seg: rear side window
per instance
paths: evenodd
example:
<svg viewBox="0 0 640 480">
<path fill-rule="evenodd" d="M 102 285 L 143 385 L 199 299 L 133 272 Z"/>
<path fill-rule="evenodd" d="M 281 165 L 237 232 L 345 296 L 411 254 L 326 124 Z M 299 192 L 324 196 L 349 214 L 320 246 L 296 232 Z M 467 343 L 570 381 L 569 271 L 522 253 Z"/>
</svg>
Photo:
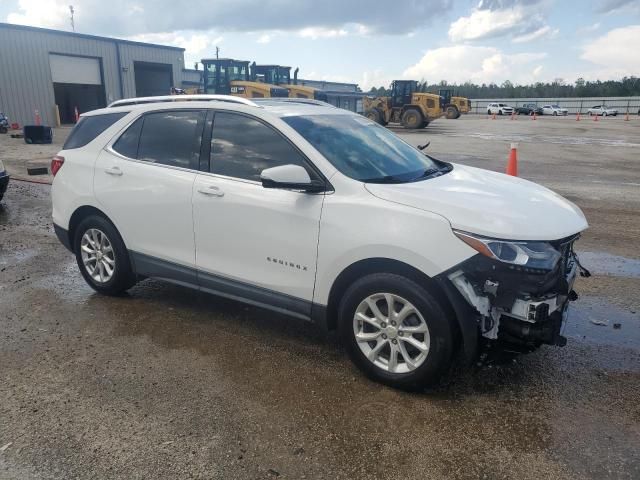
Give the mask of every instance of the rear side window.
<svg viewBox="0 0 640 480">
<path fill-rule="evenodd" d="M 199 111 L 166 111 L 150 113 L 145 115 L 134 122 L 120 137 L 113 145 L 113 150 L 126 157 L 148 162 L 191 169 L 198 169 L 205 112 Z"/>
<path fill-rule="evenodd" d="M 162 111 L 145 115 L 139 142 L 137 159 L 160 164 L 197 170 L 199 165 L 200 148 L 205 115 L 203 111 Z"/>
<path fill-rule="evenodd" d="M 70 134 L 63 146 L 63 150 L 75 149 L 85 146 L 116 122 L 125 116 L 129 112 L 114 113 L 82 117 Z"/>
</svg>

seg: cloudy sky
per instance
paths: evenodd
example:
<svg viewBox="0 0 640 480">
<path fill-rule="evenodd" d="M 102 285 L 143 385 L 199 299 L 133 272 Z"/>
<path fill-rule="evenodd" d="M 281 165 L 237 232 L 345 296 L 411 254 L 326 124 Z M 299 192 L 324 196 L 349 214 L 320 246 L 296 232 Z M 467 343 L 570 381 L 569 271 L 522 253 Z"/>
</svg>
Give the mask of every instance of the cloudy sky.
<svg viewBox="0 0 640 480">
<path fill-rule="evenodd" d="M 640 76 L 640 0 L 257 0 L 93 0 L 0 0 L 0 21 L 69 30 L 69 3 L 75 7 L 76 32 L 118 37 L 184 47 L 187 67 L 199 59 L 213 56 L 218 45 L 222 56 L 300 67 L 300 77 L 360 83 L 364 89 L 389 84 L 393 78 L 425 79 L 432 82 L 497 82 L 529 83 L 560 78 L 572 83 L 578 77 L 589 79 L 613 79 L 628 75 Z"/>
</svg>

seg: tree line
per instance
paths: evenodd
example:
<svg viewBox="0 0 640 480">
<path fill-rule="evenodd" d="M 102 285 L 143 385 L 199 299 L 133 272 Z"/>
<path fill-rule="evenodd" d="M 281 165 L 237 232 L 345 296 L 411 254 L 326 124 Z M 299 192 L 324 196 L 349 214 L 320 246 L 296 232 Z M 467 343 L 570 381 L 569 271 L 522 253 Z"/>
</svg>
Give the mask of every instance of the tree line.
<svg viewBox="0 0 640 480">
<path fill-rule="evenodd" d="M 640 76 L 624 77 L 620 80 L 594 81 L 587 81 L 579 77 L 572 85 L 559 78 L 555 79 L 551 82 L 539 82 L 528 85 L 514 85 L 511 81 L 507 80 L 500 85 L 493 83 L 480 85 L 469 82 L 458 84 L 450 84 L 446 81 L 442 81 L 436 84 L 423 80 L 418 82 L 418 91 L 435 93 L 444 88 L 453 90 L 455 94 L 469 98 L 530 98 L 534 97 L 551 98 L 576 97 L 613 97 L 640 96 Z M 391 92 L 390 88 L 380 87 L 372 87 L 368 94 L 376 96 L 389 96 Z"/>
</svg>

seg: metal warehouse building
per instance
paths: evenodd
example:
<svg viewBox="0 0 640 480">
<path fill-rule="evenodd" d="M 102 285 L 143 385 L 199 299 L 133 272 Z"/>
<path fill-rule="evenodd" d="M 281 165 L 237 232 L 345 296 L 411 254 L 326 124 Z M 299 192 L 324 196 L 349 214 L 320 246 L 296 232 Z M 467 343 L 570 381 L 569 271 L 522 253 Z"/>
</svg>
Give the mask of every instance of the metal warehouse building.
<svg viewBox="0 0 640 480">
<path fill-rule="evenodd" d="M 11 122 L 17 122 L 21 125 L 35 123 L 35 110 L 39 111 L 43 124 L 56 125 L 56 104 L 62 123 L 73 123 L 76 106 L 80 113 L 102 107 L 115 100 L 129 97 L 168 94 L 172 86 L 182 86 L 185 49 L 54 30 L 0 23 L 0 110 L 8 116 Z"/>
</svg>

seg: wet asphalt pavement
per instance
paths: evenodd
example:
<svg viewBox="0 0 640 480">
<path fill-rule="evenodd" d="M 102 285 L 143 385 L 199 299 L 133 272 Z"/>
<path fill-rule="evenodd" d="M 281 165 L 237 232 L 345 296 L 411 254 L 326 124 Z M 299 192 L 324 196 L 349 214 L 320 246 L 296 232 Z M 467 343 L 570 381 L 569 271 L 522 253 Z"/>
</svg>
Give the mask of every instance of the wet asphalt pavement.
<svg viewBox="0 0 640 480">
<path fill-rule="evenodd" d="M 521 172 L 527 177 L 556 189 L 583 207 L 592 226 L 577 246 L 595 276 L 578 280 L 577 289 L 583 296 L 574 304 L 565 333 L 570 339 L 566 348 L 546 347 L 505 364 L 488 363 L 457 374 L 446 384 L 420 395 L 399 392 L 368 381 L 349 363 L 334 334 L 324 334 L 312 325 L 154 280 L 145 280 L 120 299 L 96 295 L 82 280 L 72 256 L 56 240 L 50 222 L 49 186 L 13 182 L 0 208 L 0 479 L 329 478 L 512 479 L 639 479 L 640 467 L 640 188 L 622 184 L 640 182 L 639 147 L 596 144 L 580 146 L 550 142 L 543 145 L 545 156 L 558 165 L 533 164 L 527 152 L 532 145 L 521 144 Z M 503 168 L 506 144 L 472 136 L 468 144 L 458 146 L 460 131 L 504 131 L 510 124 L 501 119 L 487 126 L 474 119 L 458 122 L 436 121 L 430 149 L 438 156 L 492 169 Z M 613 159 L 593 184 L 589 162 L 605 153 Z M 611 126 L 607 139 L 640 144 L 637 126 L 630 141 Z M 423 133 L 406 136 L 416 144 L 425 139 Z M 543 126 L 530 136 L 544 136 Z M 564 133 L 550 126 L 556 137 Z M 584 136 L 604 135 L 601 130 Z"/>
</svg>

